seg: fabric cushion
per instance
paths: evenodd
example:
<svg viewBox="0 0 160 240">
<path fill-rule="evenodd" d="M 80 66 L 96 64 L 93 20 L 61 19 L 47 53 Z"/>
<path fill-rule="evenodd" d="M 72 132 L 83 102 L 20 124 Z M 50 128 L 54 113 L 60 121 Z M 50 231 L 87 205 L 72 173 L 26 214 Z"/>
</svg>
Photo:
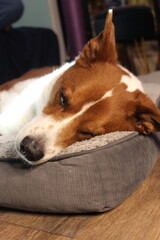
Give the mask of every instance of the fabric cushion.
<svg viewBox="0 0 160 240">
<path fill-rule="evenodd" d="M 160 133 L 152 133 L 146 137 L 135 132 L 118 132 L 104 135 L 86 142 L 78 143 L 68 148 L 52 159 L 48 162 L 42 165 L 30 168 L 23 167 L 20 163 L 16 152 L 14 148 L 13 141 L 14 137 L 9 139 L 1 137 L 0 148 L 1 155 L 0 162 L 0 174 L 1 178 L 0 185 L 0 206 L 5 207 L 27 210 L 31 211 L 69 213 L 96 212 L 102 212 L 114 208 L 127 198 L 143 181 L 148 175 L 152 169 L 158 157 L 160 149 Z"/>
</svg>

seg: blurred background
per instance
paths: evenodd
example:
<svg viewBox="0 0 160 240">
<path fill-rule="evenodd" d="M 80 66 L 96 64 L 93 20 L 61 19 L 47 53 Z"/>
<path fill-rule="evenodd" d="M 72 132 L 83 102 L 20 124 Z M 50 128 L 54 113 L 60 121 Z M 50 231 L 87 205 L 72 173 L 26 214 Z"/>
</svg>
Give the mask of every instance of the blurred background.
<svg viewBox="0 0 160 240">
<path fill-rule="evenodd" d="M 102 31 L 104 26 L 106 15 L 109 8 L 113 8 L 114 14 L 113 20 L 115 27 L 116 44 L 119 57 L 119 62 L 137 75 L 146 74 L 160 69 L 160 50 L 159 46 L 160 42 L 160 0 L 64 0 L 22 0 L 23 12 L 20 17 L 9 24 L 9 26 L 1 27 L 0 44 L 1 49 L 0 68 L 0 79 L 4 82 L 20 76 L 30 69 L 48 66 L 60 65 L 67 61 L 73 60 L 79 53 L 87 41 Z M 12 67 L 14 69 L 10 75 L 9 72 Z M 12 47 L 9 47 L 11 43 Z"/>
</svg>

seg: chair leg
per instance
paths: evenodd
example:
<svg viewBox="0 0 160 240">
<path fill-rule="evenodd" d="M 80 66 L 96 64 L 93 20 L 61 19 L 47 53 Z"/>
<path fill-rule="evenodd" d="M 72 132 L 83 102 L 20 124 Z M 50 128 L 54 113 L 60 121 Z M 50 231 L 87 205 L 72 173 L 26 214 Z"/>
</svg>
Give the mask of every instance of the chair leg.
<svg viewBox="0 0 160 240">
<path fill-rule="evenodd" d="M 133 73 L 136 75 L 137 74 L 136 69 L 134 63 L 130 58 L 129 53 L 129 44 L 119 43 L 117 45 L 117 49 L 120 63 Z"/>
</svg>

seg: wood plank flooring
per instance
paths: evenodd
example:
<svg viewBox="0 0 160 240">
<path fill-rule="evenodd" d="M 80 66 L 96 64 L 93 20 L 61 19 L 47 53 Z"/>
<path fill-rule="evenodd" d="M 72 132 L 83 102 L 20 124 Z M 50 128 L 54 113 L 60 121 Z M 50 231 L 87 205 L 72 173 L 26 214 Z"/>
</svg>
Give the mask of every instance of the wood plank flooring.
<svg viewBox="0 0 160 240">
<path fill-rule="evenodd" d="M 79 240 L 160 240 L 160 157 L 151 174 L 137 190 L 122 204 L 113 210 L 102 214 L 67 214 L 52 214 L 30 213 L 16 210 L 4 209 L 0 209 L 0 240 L 74 240 L 72 239 Z"/>
</svg>

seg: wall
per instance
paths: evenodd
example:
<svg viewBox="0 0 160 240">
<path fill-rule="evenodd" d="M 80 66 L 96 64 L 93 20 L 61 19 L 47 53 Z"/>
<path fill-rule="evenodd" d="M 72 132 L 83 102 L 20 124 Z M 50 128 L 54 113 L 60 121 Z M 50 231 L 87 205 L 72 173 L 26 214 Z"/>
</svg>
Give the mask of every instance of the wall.
<svg viewBox="0 0 160 240">
<path fill-rule="evenodd" d="M 59 13 L 58 9 L 57 2 L 56 0 L 22 0 L 22 1 L 24 5 L 24 12 L 22 16 L 13 26 L 16 27 L 26 26 L 33 27 L 43 27 L 53 29 L 53 30 L 57 35 L 59 44 L 61 64 L 65 62 L 66 60 L 66 54 L 62 31 L 61 27 L 61 23 L 59 17 Z"/>
<path fill-rule="evenodd" d="M 49 10 L 48 5 L 48 1 L 44 0 L 22 0 L 22 1 L 24 5 L 24 12 L 20 20 L 15 23 L 14 26 L 26 26 L 41 27 L 52 28 L 52 25 Z"/>
</svg>

